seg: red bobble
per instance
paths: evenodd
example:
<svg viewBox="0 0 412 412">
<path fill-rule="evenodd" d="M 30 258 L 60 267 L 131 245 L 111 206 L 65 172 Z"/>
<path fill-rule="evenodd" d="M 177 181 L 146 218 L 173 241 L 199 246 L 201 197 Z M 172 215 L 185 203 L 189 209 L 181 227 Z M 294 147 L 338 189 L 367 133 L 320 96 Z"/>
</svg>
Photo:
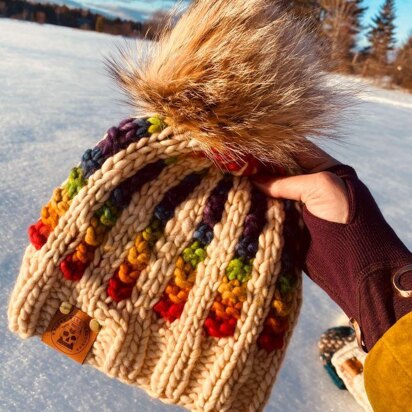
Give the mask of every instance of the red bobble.
<svg viewBox="0 0 412 412">
<path fill-rule="evenodd" d="M 211 336 L 220 338 L 223 337 L 233 336 L 234 332 L 235 332 L 237 320 L 233 317 L 226 319 L 214 318 L 210 316 L 205 320 L 204 327 L 208 335 Z"/>
<path fill-rule="evenodd" d="M 184 303 L 177 303 L 179 304 L 174 303 L 173 302 L 168 311 L 168 316 L 167 321 L 168 319 L 171 323 L 172 322 L 180 317 L 184 307 Z"/>
<path fill-rule="evenodd" d="M 28 233 L 29 239 L 33 246 L 38 250 L 47 242 L 47 239 L 50 234 L 52 230 L 51 227 L 45 224 L 40 220 L 36 223 L 37 224 L 31 225 L 28 229 Z"/>
<path fill-rule="evenodd" d="M 170 306 L 164 296 L 163 298 L 156 303 L 153 308 L 154 311 L 160 316 L 164 318 L 165 318 L 166 315 L 169 307 Z"/>
<path fill-rule="evenodd" d="M 164 295 L 161 300 L 155 304 L 153 308 L 156 313 L 167 321 L 172 322 L 179 318 L 183 311 L 184 307 L 184 303 L 175 303 L 171 302 L 167 295 Z"/>
<path fill-rule="evenodd" d="M 80 280 L 86 270 L 87 264 L 80 261 L 73 261 L 72 259 L 73 255 L 68 255 L 60 264 L 60 269 L 65 279 L 73 281 L 77 281 Z"/>
<path fill-rule="evenodd" d="M 262 333 L 258 338 L 257 343 L 260 348 L 265 350 L 269 353 L 275 350 L 279 350 L 283 348 L 284 342 L 284 335 L 277 335 Z"/>
<path fill-rule="evenodd" d="M 118 271 L 116 271 L 112 278 L 109 280 L 109 284 L 107 289 L 107 293 L 114 301 L 118 302 L 125 299 L 129 298 L 131 295 L 133 290 L 134 284 L 128 284 L 124 283 L 119 279 L 118 275 Z"/>
</svg>

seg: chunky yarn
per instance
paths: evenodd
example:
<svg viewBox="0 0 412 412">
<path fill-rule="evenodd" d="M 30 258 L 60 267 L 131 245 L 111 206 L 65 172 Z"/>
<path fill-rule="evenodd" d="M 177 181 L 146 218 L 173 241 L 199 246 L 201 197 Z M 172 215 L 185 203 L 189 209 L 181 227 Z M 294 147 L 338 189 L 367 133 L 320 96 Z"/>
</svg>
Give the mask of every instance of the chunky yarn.
<svg viewBox="0 0 412 412">
<path fill-rule="evenodd" d="M 300 214 L 293 203 L 269 199 L 251 185 L 247 176 L 262 166 L 253 159 L 225 159 L 218 153 L 212 161 L 182 135 L 176 135 L 163 119 L 154 116 L 149 118 L 127 119 L 111 129 L 93 149 L 88 149 L 60 187 L 55 189 L 49 202 L 42 208 L 40 219 L 28 229 L 31 245 L 27 248 L 20 274 L 9 308 L 10 328 L 25 337 L 43 333 L 53 315 L 62 303 L 76 306 L 99 322 L 100 331 L 85 361 L 126 382 L 144 387 L 163 401 L 178 403 L 194 410 L 214 410 L 239 404 L 235 410 L 244 410 L 251 396 L 241 390 L 236 397 L 231 380 L 237 376 L 263 395 L 254 402 L 253 410 L 260 409 L 275 377 L 299 310 L 300 292 L 299 269 L 293 264 Z M 222 348 L 232 348 L 236 370 L 230 375 L 222 370 Z M 209 381 L 226 389 L 217 397 L 204 390 Z M 266 368 L 269 379 L 256 372 L 258 365 Z M 261 361 L 260 353 L 267 354 Z"/>
</svg>

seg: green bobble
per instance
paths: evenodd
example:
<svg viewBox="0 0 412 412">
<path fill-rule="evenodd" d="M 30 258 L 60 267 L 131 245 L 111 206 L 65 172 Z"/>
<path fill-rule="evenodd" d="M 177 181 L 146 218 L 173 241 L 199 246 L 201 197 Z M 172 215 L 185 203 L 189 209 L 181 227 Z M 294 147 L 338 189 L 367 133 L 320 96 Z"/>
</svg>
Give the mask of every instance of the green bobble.
<svg viewBox="0 0 412 412">
<path fill-rule="evenodd" d="M 197 248 L 195 252 L 196 256 L 198 256 L 201 261 L 202 259 L 202 261 L 206 258 L 206 254 L 205 250 L 204 250 L 200 248 Z"/>
<path fill-rule="evenodd" d="M 281 274 L 277 281 L 278 288 L 282 296 L 284 296 L 288 294 L 294 290 L 294 285 L 295 287 L 296 282 L 292 275 L 288 273 L 284 273 L 282 274 Z"/>
<path fill-rule="evenodd" d="M 71 199 L 75 197 L 77 195 L 81 188 L 87 184 L 87 179 L 84 178 L 82 169 L 79 167 L 76 167 L 72 168 L 67 182 L 65 187 L 70 198 Z"/>
<path fill-rule="evenodd" d="M 104 205 L 95 212 L 95 214 L 103 225 L 110 227 L 114 225 L 117 219 L 118 215 L 118 211 L 116 207 L 110 201 L 106 201 Z"/>
<path fill-rule="evenodd" d="M 164 160 L 164 162 L 166 165 L 170 165 L 176 163 L 178 159 L 177 157 L 170 157 L 172 158 L 168 158 Z"/>
<path fill-rule="evenodd" d="M 191 264 L 193 268 L 196 268 L 198 264 L 206 258 L 206 251 L 203 249 L 198 241 L 195 241 L 188 247 L 183 250 L 182 256 L 184 261 Z"/>
<path fill-rule="evenodd" d="M 182 257 L 183 255 L 183 260 L 186 262 L 190 262 L 192 254 L 192 252 L 190 248 L 185 248 L 183 251 Z"/>
<path fill-rule="evenodd" d="M 155 220 L 157 219 L 152 219 L 152 220 L 149 225 L 144 230 L 142 234 L 144 240 L 148 242 L 150 247 L 152 247 L 162 235 L 162 231 L 159 229 L 160 227 L 159 221 Z"/>
<path fill-rule="evenodd" d="M 226 274 L 229 280 L 234 280 L 236 279 L 243 283 L 249 280 L 251 276 L 252 267 L 253 259 L 245 262 L 242 258 L 235 258 L 230 261 L 228 265 L 226 270 Z"/>
</svg>

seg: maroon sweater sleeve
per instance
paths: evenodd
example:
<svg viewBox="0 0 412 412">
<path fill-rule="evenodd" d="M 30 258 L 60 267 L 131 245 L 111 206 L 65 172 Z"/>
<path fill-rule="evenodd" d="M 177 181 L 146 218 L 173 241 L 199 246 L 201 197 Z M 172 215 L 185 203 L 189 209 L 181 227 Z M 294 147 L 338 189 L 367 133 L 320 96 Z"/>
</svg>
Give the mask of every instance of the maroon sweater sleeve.
<svg viewBox="0 0 412 412">
<path fill-rule="evenodd" d="M 309 277 L 325 290 L 350 318 L 354 318 L 359 324 L 366 347 L 369 351 L 379 338 L 401 317 L 412 310 L 412 298 L 401 297 L 392 286 L 392 277 L 395 272 L 404 266 L 412 263 L 412 255 L 385 220 L 367 187 L 359 180 L 354 169 L 345 165 L 337 165 L 327 170 L 342 178 L 348 189 L 350 208 L 350 215 L 348 224 L 333 223 L 314 216 L 304 207 L 303 216 L 309 235 L 308 247 L 304 267 Z M 402 287 L 408 290 L 412 289 L 412 270 L 402 277 Z"/>
</svg>

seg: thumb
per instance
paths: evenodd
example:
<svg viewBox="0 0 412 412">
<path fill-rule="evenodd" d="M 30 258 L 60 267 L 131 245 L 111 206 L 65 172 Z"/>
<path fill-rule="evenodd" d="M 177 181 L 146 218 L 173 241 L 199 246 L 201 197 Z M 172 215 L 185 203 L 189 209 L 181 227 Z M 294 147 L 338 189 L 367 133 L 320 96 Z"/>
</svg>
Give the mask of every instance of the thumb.
<svg viewBox="0 0 412 412">
<path fill-rule="evenodd" d="M 253 178 L 253 183 L 261 190 L 268 195 L 274 198 L 282 198 L 292 200 L 305 202 L 311 192 L 312 194 L 316 186 L 316 178 L 315 174 L 309 174 L 307 175 L 300 175 L 287 177 L 257 176 Z"/>
</svg>

